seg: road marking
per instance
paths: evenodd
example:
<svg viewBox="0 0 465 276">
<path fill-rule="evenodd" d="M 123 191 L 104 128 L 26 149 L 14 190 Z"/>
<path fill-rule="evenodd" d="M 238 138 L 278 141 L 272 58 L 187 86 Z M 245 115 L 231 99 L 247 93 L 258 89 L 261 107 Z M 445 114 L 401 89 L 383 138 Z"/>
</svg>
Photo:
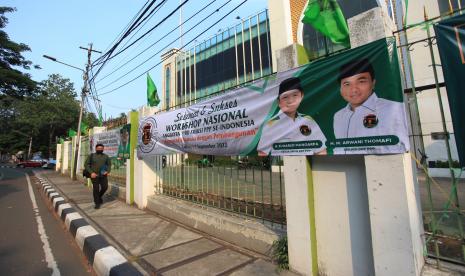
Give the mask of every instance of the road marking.
<svg viewBox="0 0 465 276">
<path fill-rule="evenodd" d="M 29 176 L 25 173 L 26 178 L 28 183 L 28 188 L 30 197 L 37 222 L 39 235 L 41 240 L 43 244 L 43 248 L 45 255 L 47 265 L 52 271 L 52 276 L 59 276 L 61 275 L 56 262 L 53 255 L 51 248 L 48 241 L 48 237 L 45 230 L 42 220 L 40 216 L 39 211 L 31 184 Z"/>
</svg>

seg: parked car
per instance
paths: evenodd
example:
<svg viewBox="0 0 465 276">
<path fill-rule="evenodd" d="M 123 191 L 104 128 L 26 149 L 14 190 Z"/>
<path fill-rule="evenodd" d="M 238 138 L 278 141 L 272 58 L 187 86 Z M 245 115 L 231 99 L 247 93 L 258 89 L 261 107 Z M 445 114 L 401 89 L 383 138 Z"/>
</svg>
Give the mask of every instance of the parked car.
<svg viewBox="0 0 465 276">
<path fill-rule="evenodd" d="M 27 161 L 23 161 L 17 164 L 16 166 L 20 168 L 33 167 L 41 167 L 47 162 L 45 162 L 42 160 L 25 160 Z"/>
<path fill-rule="evenodd" d="M 54 170 L 56 166 L 56 160 L 52 159 L 48 160 L 45 164 L 43 164 L 42 168 L 45 169 L 50 169 Z"/>
</svg>

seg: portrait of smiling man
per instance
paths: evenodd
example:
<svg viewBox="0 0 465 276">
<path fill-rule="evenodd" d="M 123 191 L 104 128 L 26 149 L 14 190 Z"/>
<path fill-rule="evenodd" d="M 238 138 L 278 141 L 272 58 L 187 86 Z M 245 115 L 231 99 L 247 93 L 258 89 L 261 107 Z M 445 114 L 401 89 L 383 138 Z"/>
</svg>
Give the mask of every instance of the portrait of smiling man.
<svg viewBox="0 0 465 276">
<path fill-rule="evenodd" d="M 267 121 L 263 128 L 261 138 L 257 147 L 258 154 L 261 156 L 272 155 L 299 155 L 326 154 L 326 145 L 325 147 L 326 138 L 318 125 L 311 116 L 298 113 L 297 110 L 304 96 L 304 94 L 300 79 L 293 77 L 282 81 L 279 87 L 278 102 L 280 112 Z M 299 148 L 298 152 L 291 149 L 287 150 L 277 150 L 273 149 L 273 144 L 278 143 L 293 142 L 316 141 L 321 141 L 322 145 L 318 148 Z"/>
<path fill-rule="evenodd" d="M 374 68 L 368 59 L 360 59 L 349 62 L 343 65 L 340 69 L 338 80 L 340 84 L 340 93 L 343 99 L 347 102 L 346 106 L 335 113 L 333 122 L 334 132 L 336 139 L 362 137 L 366 137 L 390 135 L 396 135 L 399 139 L 398 145 L 382 146 L 378 146 L 367 149 L 359 149 L 365 152 L 376 154 L 377 153 L 399 153 L 408 151 L 409 147 L 408 132 L 405 108 L 403 103 L 380 98 L 376 95 L 375 90 L 376 81 Z M 345 154 L 345 149 L 338 148 L 333 152 L 336 154 Z M 351 153 L 357 153 L 353 149 Z"/>
</svg>

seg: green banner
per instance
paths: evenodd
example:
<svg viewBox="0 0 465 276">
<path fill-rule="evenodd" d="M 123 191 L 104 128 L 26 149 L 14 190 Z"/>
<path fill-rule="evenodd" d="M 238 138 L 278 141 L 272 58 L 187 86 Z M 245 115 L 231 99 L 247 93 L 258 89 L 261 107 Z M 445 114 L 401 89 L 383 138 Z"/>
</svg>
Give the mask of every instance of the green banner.
<svg viewBox="0 0 465 276">
<path fill-rule="evenodd" d="M 448 99 L 452 120 L 460 164 L 462 167 L 465 166 L 465 112 L 463 107 L 465 104 L 465 44 L 465 15 L 459 15 L 439 22 L 434 27 L 441 60 L 442 69 L 447 90 Z"/>
<path fill-rule="evenodd" d="M 138 156 L 161 155 L 176 152 L 183 152 L 210 155 L 283 155 L 382 154 L 403 153 L 409 150 L 409 139 L 395 40 L 390 38 L 381 40 L 290 70 L 258 80 L 248 85 L 197 102 L 193 105 L 143 118 L 139 123 L 138 140 Z"/>
</svg>

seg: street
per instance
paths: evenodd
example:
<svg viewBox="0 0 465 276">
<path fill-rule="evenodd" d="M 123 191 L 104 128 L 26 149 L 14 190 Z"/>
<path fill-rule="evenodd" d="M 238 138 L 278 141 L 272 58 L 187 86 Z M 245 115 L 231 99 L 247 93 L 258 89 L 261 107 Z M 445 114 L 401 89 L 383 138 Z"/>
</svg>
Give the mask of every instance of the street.
<svg viewBox="0 0 465 276">
<path fill-rule="evenodd" d="M 88 266 L 86 261 L 69 232 L 65 230 L 63 224 L 49 209 L 38 190 L 33 176 L 30 169 L 19 169 L 0 166 L 0 215 L 1 219 L 0 228 L 0 275 L 93 275 L 92 269 Z"/>
</svg>

